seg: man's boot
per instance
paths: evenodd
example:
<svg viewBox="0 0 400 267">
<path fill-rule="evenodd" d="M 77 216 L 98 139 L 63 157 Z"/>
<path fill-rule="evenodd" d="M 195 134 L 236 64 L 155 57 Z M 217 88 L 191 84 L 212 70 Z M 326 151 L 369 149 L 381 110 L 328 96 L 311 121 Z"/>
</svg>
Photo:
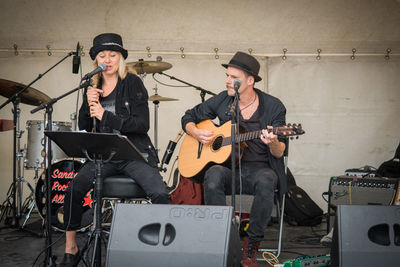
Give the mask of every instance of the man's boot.
<svg viewBox="0 0 400 267">
<path fill-rule="evenodd" d="M 258 266 L 256 257 L 257 257 L 258 248 L 260 244 L 260 242 L 253 242 L 249 243 L 248 241 L 248 237 L 245 237 L 243 247 L 243 262 L 242 267 L 256 267 Z"/>
</svg>

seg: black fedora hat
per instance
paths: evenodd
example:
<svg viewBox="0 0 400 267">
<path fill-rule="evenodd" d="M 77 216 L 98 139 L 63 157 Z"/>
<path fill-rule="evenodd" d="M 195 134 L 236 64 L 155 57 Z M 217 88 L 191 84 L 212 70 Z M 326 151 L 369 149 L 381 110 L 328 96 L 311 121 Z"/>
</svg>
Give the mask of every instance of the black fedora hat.
<svg viewBox="0 0 400 267">
<path fill-rule="evenodd" d="M 126 59 L 128 55 L 128 51 L 123 48 L 123 45 L 121 36 L 117 34 L 113 33 L 104 33 L 97 36 L 93 39 L 93 46 L 90 50 L 89 53 L 92 60 L 94 60 L 99 52 L 106 50 L 116 51 L 121 53 L 123 55 L 124 59 Z"/>
<path fill-rule="evenodd" d="M 222 66 L 226 68 L 230 66 L 233 67 L 243 70 L 251 75 L 255 77 L 255 82 L 259 82 L 263 79 L 258 75 L 260 67 L 260 65 L 256 58 L 246 53 L 238 51 L 232 58 L 228 64 L 222 64 Z"/>
</svg>

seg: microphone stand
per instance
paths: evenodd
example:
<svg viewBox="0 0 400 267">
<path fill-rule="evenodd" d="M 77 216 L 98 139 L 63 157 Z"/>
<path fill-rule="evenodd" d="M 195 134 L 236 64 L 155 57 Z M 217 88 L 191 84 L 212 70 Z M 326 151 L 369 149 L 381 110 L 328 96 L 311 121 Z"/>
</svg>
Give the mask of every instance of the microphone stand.
<svg viewBox="0 0 400 267">
<path fill-rule="evenodd" d="M 66 59 L 74 54 L 74 52 L 70 52 L 63 58 L 43 73 L 38 75 L 38 77 L 5 101 L 0 107 L 0 111 L 4 107 L 11 102 L 13 102 L 13 125 L 14 132 L 13 137 L 13 150 L 14 154 L 13 163 L 13 171 L 12 194 L 13 200 L 12 204 L 12 208 L 13 216 L 10 223 L 11 227 L 19 227 L 19 219 L 21 215 L 21 184 L 20 177 L 16 177 L 20 175 L 20 157 L 17 153 L 17 144 L 18 146 L 18 152 L 20 154 L 19 139 L 17 143 L 17 139 L 21 138 L 22 132 L 19 131 L 19 121 L 20 111 L 19 106 L 20 100 L 19 96 L 24 92 L 32 85 L 50 71 Z M 17 163 L 18 165 L 18 175 L 17 172 Z"/>
<path fill-rule="evenodd" d="M 11 102 L 16 98 L 22 93 L 25 91 L 32 85 L 37 81 L 40 79 L 51 70 L 62 62 L 67 58 L 75 54 L 74 52 L 70 52 L 63 58 L 47 70 L 42 74 L 39 74 L 37 78 L 27 85 L 22 89 L 9 98 L 7 101 L 0 106 L 0 110 L 6 105 Z"/>
<path fill-rule="evenodd" d="M 204 102 L 205 100 L 205 96 L 206 94 L 213 95 L 213 96 L 217 94 L 207 90 L 184 81 L 177 78 L 173 76 L 168 75 L 162 72 L 157 73 L 159 74 L 164 75 L 168 77 L 173 80 L 175 80 L 192 87 L 200 91 L 201 102 Z M 156 73 L 153 73 L 153 79 L 154 77 L 154 76 Z"/>
<path fill-rule="evenodd" d="M 46 223 L 47 237 L 45 243 L 46 252 L 44 262 L 44 266 L 56 266 L 55 259 L 52 254 L 52 246 L 51 217 L 51 186 L 50 177 L 52 172 L 51 167 L 52 155 L 51 142 L 49 138 L 50 137 L 46 137 L 45 142 L 47 145 L 47 160 L 44 160 L 45 164 L 44 168 L 47 170 L 45 178 L 46 190 Z M 32 115 L 33 114 L 43 109 L 46 109 L 47 119 L 47 131 L 52 131 L 52 119 L 53 105 L 61 99 L 71 94 L 80 89 L 88 86 L 91 80 L 87 80 L 77 87 L 58 97 L 52 99 L 48 102 L 41 105 L 30 111 Z M 48 169 L 46 165 L 49 165 Z"/>
<path fill-rule="evenodd" d="M 239 134 L 235 134 L 240 130 L 235 125 L 239 126 L 239 116 L 240 112 L 239 107 L 239 101 L 240 97 L 238 91 L 239 90 L 235 90 L 235 97 L 234 102 L 236 114 L 236 117 L 234 112 L 231 113 L 231 144 L 232 150 L 231 157 L 232 179 L 231 184 L 232 188 L 231 199 L 231 204 L 233 208 L 234 211 L 235 209 L 235 205 L 236 183 L 236 171 L 235 173 L 236 165 L 236 144 L 238 144 L 238 149 L 240 153 L 240 144 L 238 138 Z M 238 158 L 240 161 L 240 155 L 238 152 Z"/>
</svg>

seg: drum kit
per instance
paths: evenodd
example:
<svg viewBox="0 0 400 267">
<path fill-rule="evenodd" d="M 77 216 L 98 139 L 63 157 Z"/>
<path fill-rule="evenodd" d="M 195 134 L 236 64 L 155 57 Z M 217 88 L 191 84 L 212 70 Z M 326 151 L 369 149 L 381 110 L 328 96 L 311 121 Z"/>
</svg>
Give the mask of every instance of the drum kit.
<svg viewBox="0 0 400 267">
<path fill-rule="evenodd" d="M 29 120 L 26 124 L 26 128 L 28 133 L 27 140 L 27 146 L 21 150 L 21 139 L 24 131 L 20 130 L 20 124 L 19 119 L 20 111 L 18 107 L 15 111 L 16 121 L 12 120 L 0 120 L 0 131 L 15 130 L 15 145 L 14 149 L 16 162 L 15 171 L 16 180 L 10 187 L 8 198 L 4 203 L 8 205 L 2 205 L 1 215 L 0 220 L 5 217 L 6 223 L 12 226 L 19 226 L 19 219 L 25 211 L 26 213 L 25 220 L 21 227 L 23 229 L 36 203 L 36 205 L 41 216 L 44 218 L 46 213 L 45 206 L 45 199 L 44 172 L 39 178 L 38 171 L 44 169 L 44 162 L 46 155 L 44 145 L 44 131 L 46 126 L 41 120 Z M 52 148 L 53 157 L 52 166 L 59 168 L 64 172 L 77 171 L 79 166 L 80 162 L 73 163 L 73 160 L 60 160 L 67 158 L 64 152 L 55 144 Z M 36 89 L 30 87 L 18 96 L 18 102 L 30 105 L 37 106 L 50 101 L 50 97 Z M 0 79 L 0 95 L 9 98 L 26 86 L 25 85 L 4 79 Z M 22 159 L 24 168 L 35 171 L 35 190 L 31 185 L 22 175 L 21 164 Z M 60 131 L 71 131 L 71 123 L 63 122 L 52 122 L 53 129 Z M 23 188 L 23 184 L 27 185 L 31 192 L 25 201 L 22 202 Z M 10 217 L 6 218 L 5 216 L 9 215 L 13 207 L 8 206 L 12 203 L 15 205 L 14 217 Z M 58 227 L 56 220 L 54 220 L 53 226 Z M 57 179 L 52 179 L 52 187 Z"/>
<path fill-rule="evenodd" d="M 52 189 L 51 196 L 51 226 L 57 230 L 64 231 L 62 211 L 65 191 L 69 183 L 76 175 L 84 160 L 80 159 L 70 159 L 56 144 L 52 143 L 52 159 L 50 164 L 45 164 L 46 158 L 45 139 L 44 132 L 48 124 L 40 120 L 29 120 L 26 122 L 27 138 L 27 144 L 22 150 L 20 143 L 24 131 L 20 130 L 19 119 L 20 111 L 18 107 L 13 120 L 0 119 L 0 131 L 8 131 L 14 129 L 15 133 L 14 153 L 16 169 L 15 180 L 11 185 L 7 198 L 0 210 L 0 221 L 8 214 L 13 207 L 4 207 L 13 202 L 15 218 L 7 218 L 14 221 L 5 223 L 15 226 L 19 226 L 19 220 L 25 213 L 25 220 L 21 227 L 24 227 L 32 212 L 35 206 L 43 220 L 46 218 L 46 194 L 45 177 L 46 171 L 45 166 L 50 166 L 52 173 L 50 180 Z M 140 60 L 137 62 L 126 63 L 127 67 L 134 70 L 142 77 L 146 74 L 151 73 L 159 73 L 172 67 L 170 63 L 158 61 L 146 61 Z M 29 87 L 17 97 L 19 102 L 25 104 L 35 106 L 39 106 L 50 101 L 50 97 L 36 89 Z M 149 97 L 148 101 L 154 102 L 154 145 L 158 152 L 158 110 L 160 102 L 171 101 L 178 101 L 179 99 L 160 96 L 157 92 L 157 86 L 154 87 L 155 93 Z M 25 85 L 4 79 L 0 79 L 0 95 L 9 98 L 26 86 Z M 84 230 L 91 225 L 93 218 L 93 209 L 90 209 L 91 203 L 85 203 L 83 218 L 81 225 L 81 230 Z M 72 124 L 77 122 L 52 121 L 52 131 L 72 131 Z M 33 179 L 35 184 L 34 188 L 21 175 L 23 168 L 36 171 Z M 22 203 L 23 184 L 27 185 L 31 192 L 27 199 Z M 93 199 L 91 191 L 87 193 L 87 199 Z M 21 160 L 24 163 L 22 168 Z M 39 176 L 39 171 L 43 172 Z"/>
</svg>

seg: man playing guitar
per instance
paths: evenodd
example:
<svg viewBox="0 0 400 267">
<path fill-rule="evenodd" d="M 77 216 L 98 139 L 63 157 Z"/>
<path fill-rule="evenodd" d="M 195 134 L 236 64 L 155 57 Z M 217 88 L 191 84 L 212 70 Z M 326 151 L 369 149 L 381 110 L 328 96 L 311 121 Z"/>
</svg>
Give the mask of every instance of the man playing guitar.
<svg viewBox="0 0 400 267">
<path fill-rule="evenodd" d="M 264 237 L 264 233 L 272 212 L 274 200 L 274 193 L 279 182 L 279 189 L 281 194 L 286 193 L 286 178 L 284 170 L 283 155 L 285 148 L 285 140 L 268 129 L 285 125 L 286 109 L 279 99 L 254 88 L 254 83 L 262 80 L 259 75 L 260 63 L 252 56 L 242 52 L 237 52 L 228 64 L 222 64 L 226 69 L 226 90 L 189 110 L 187 110 L 182 118 L 182 129 L 205 146 L 215 139 L 215 133 L 209 130 L 198 128 L 197 124 L 204 120 L 219 119 L 221 125 L 231 119 L 230 112 L 234 99 L 234 79 L 240 79 L 241 85 L 238 91 L 240 98 L 238 105 L 240 110 L 240 124 L 248 131 L 261 130 L 259 138 L 248 141 L 241 160 L 241 173 L 242 183 L 239 182 L 239 174 L 237 168 L 236 181 L 236 193 L 240 193 L 240 184 L 242 184 L 241 193 L 254 195 L 254 199 L 251 207 L 249 227 L 247 231 L 248 237 L 244 239 L 243 256 L 243 267 L 257 266 L 256 255 L 260 242 Z M 204 200 L 206 205 L 226 205 L 226 194 L 231 194 L 231 177 L 232 171 L 224 165 L 216 164 L 205 171 L 204 182 Z"/>
</svg>

